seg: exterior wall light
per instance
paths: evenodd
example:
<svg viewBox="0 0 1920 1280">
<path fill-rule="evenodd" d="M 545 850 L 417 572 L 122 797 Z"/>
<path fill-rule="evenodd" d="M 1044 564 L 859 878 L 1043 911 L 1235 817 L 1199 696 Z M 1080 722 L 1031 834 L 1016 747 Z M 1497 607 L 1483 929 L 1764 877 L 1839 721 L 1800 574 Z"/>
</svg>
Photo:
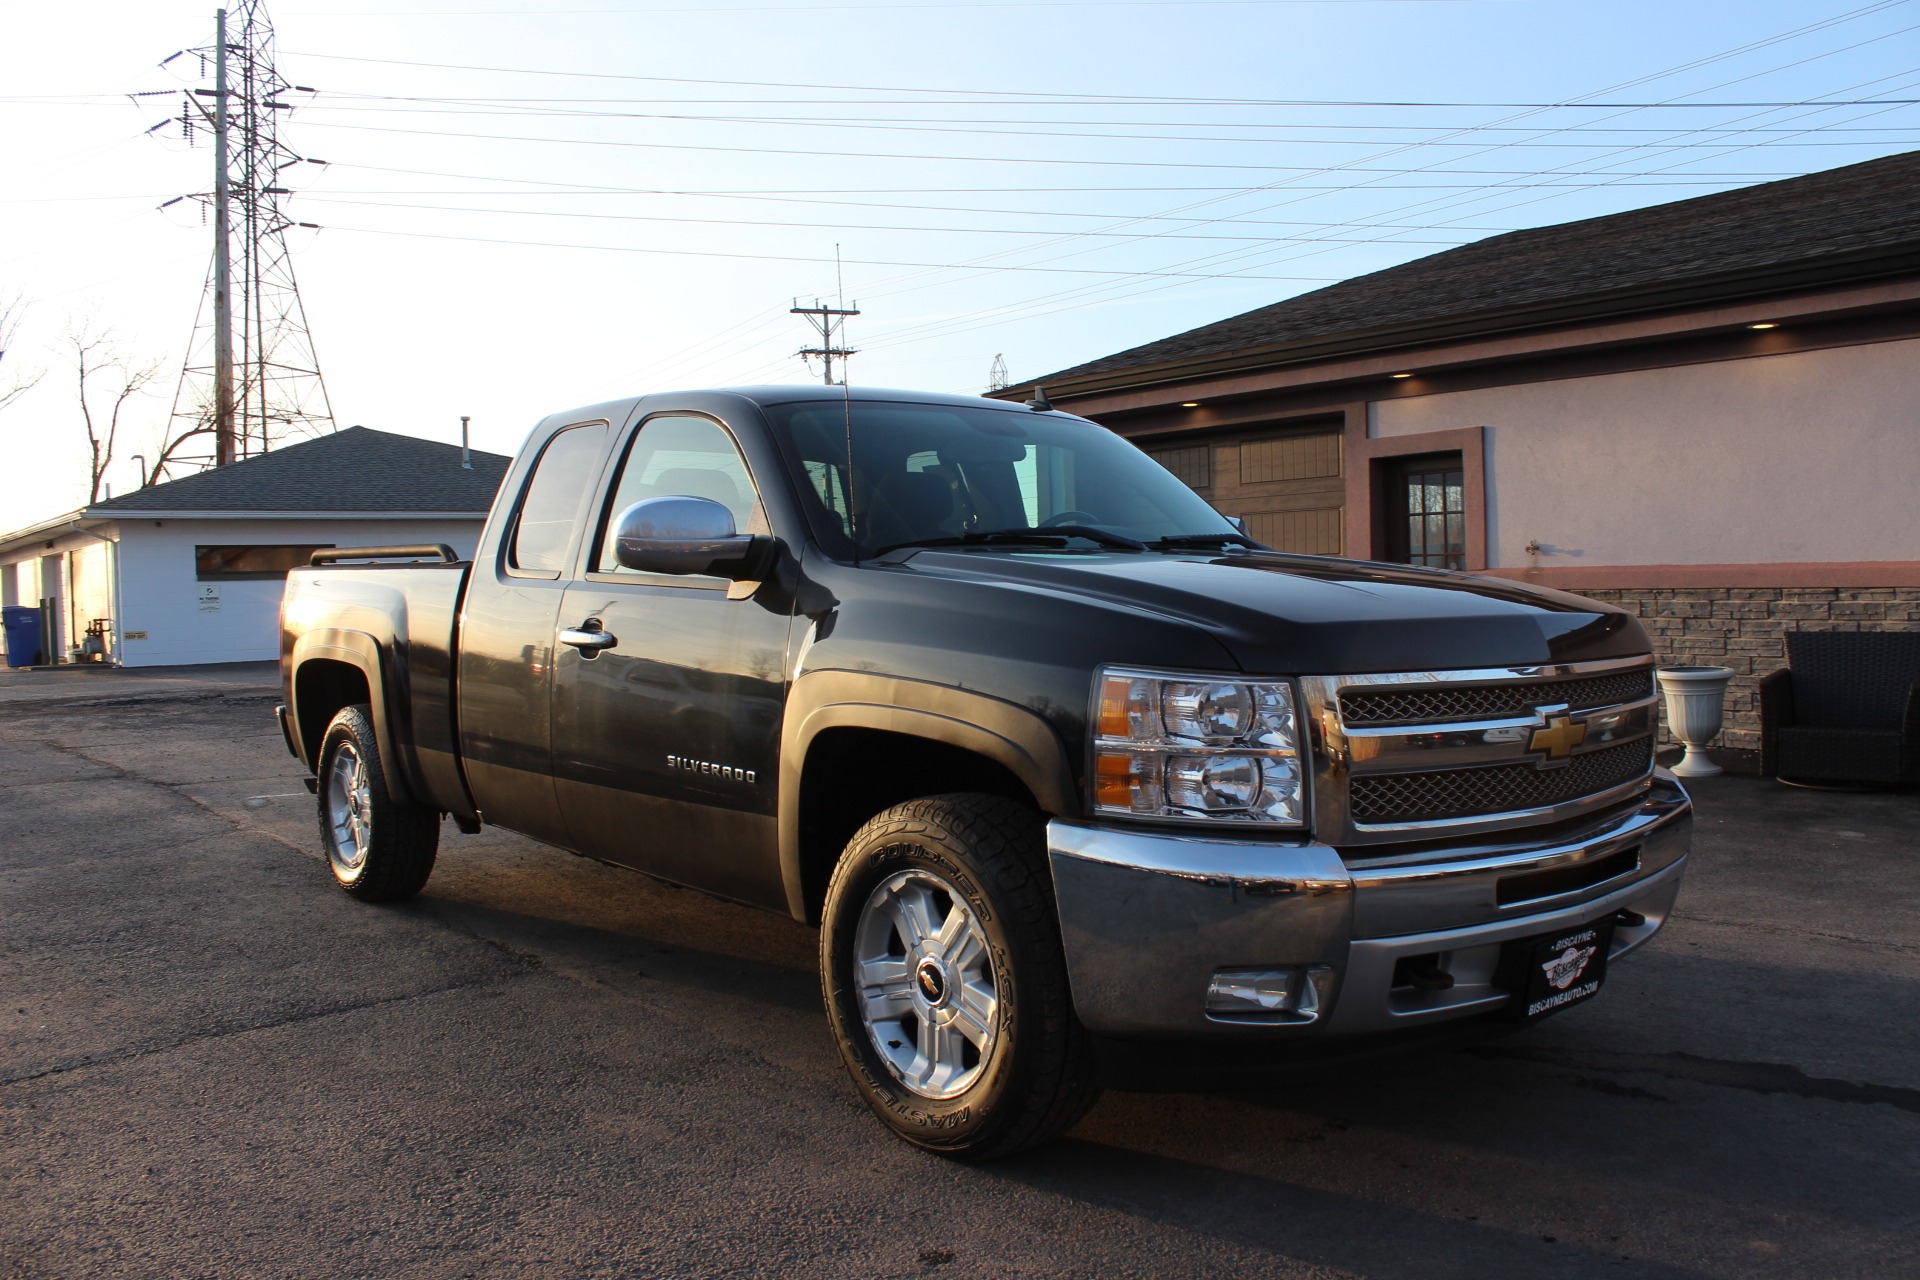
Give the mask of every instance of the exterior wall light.
<svg viewBox="0 0 1920 1280">
<path fill-rule="evenodd" d="M 1777 327 L 1777 322 L 1758 322 L 1747 325 L 1750 330 L 1761 331 L 1773 329 Z"/>
<path fill-rule="evenodd" d="M 1412 372 L 1398 372 L 1391 375 L 1392 379 L 1406 379 L 1415 376 Z"/>
<path fill-rule="evenodd" d="M 1200 402 L 1182 402 L 1181 407 L 1186 408 L 1193 408 L 1200 407 Z"/>
</svg>

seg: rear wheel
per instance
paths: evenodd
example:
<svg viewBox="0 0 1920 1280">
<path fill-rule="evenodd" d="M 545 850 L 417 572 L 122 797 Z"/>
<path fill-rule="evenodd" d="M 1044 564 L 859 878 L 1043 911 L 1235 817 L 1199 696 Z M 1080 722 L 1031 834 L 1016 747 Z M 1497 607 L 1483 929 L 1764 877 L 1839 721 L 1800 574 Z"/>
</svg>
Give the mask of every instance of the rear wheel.
<svg viewBox="0 0 1920 1280">
<path fill-rule="evenodd" d="M 422 888 L 431 874 L 437 853 L 440 814 L 392 794 L 368 706 L 359 703 L 343 709 L 334 717 L 323 738 L 318 774 L 319 827 L 330 870 L 342 889 L 363 901 L 388 901 L 412 896 Z"/>
<path fill-rule="evenodd" d="M 832 1028 L 856 1086 L 881 1118 L 909 1142 L 944 1155 L 975 1160 L 1010 1154 L 1051 1139 L 1082 1117 L 1099 1096 L 1087 1035 L 1074 1016 L 1045 862 L 1043 820 L 1033 809 L 995 796 L 951 795 L 907 802 L 875 817 L 848 844 L 829 886 L 822 931 L 823 986 Z"/>
</svg>

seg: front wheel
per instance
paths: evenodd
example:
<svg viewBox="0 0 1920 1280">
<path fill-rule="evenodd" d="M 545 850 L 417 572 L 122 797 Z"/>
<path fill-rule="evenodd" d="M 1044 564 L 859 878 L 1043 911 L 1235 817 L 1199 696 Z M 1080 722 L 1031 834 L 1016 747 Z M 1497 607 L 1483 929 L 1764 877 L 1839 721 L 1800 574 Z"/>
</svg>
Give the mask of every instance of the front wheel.
<svg viewBox="0 0 1920 1280">
<path fill-rule="evenodd" d="M 828 890 L 821 941 L 824 994 L 833 1031 L 856 1086 L 880 1117 L 909 1142 L 940 1154 L 976 1160 L 1011 1154 L 1051 1139 L 1081 1118 L 1098 1098 L 1098 1085 L 1087 1035 L 1075 1019 L 1045 861 L 1043 821 L 1031 808 L 985 795 L 948 795 L 912 801 L 882 812 L 858 832 L 843 853 Z"/>
<path fill-rule="evenodd" d="M 341 889 L 364 901 L 388 901 L 413 896 L 424 886 L 435 864 L 439 832 L 439 813 L 394 795 L 388 785 L 386 764 L 381 757 L 370 710 L 364 703 L 345 707 L 331 721 L 322 740 L 317 787 L 320 831 L 330 870 Z"/>
</svg>

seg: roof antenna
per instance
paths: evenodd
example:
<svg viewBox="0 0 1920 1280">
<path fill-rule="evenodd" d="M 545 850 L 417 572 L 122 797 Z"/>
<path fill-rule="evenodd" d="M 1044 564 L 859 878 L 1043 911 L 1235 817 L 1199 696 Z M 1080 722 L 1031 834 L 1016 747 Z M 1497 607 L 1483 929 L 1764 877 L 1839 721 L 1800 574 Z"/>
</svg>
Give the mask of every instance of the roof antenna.
<svg viewBox="0 0 1920 1280">
<path fill-rule="evenodd" d="M 1049 399 L 1044 387 L 1036 385 L 1033 398 L 1026 401 L 1026 407 L 1037 412 L 1048 412 L 1053 411 L 1055 407 Z"/>
</svg>

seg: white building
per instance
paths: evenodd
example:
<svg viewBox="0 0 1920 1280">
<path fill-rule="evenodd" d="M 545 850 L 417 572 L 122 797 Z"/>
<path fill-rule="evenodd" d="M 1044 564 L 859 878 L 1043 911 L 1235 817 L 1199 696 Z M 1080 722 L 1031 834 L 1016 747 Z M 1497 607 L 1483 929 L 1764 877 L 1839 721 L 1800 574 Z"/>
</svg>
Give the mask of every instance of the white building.
<svg viewBox="0 0 1920 1280">
<path fill-rule="evenodd" d="M 286 572 L 318 548 L 407 544 L 445 544 L 464 557 L 473 554 L 485 516 L 511 459 L 475 451 L 466 467 L 459 447 L 354 426 L 327 436 L 104 501 L 0 538 L 0 604 L 41 606 L 52 651 L 40 657 L 57 661 L 96 660 L 139 666 L 267 660 L 278 658 L 278 608 Z"/>
</svg>

